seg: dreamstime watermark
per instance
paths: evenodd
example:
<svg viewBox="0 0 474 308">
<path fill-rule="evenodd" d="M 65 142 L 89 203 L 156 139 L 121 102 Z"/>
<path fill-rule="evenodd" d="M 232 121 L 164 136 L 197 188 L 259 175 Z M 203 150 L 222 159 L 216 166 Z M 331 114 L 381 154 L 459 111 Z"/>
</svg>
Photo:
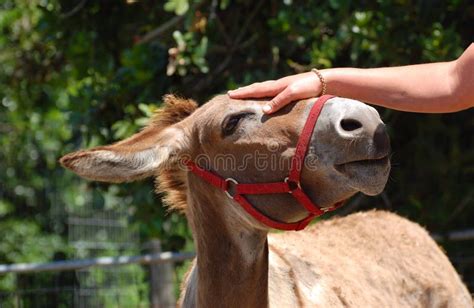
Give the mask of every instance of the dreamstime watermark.
<svg viewBox="0 0 474 308">
<path fill-rule="evenodd" d="M 189 170 L 187 162 L 191 161 L 200 167 L 207 170 L 239 172 L 253 171 L 266 172 L 275 172 L 283 170 L 289 170 L 294 167 L 313 171 L 317 169 L 319 160 L 318 156 L 313 153 L 308 153 L 303 160 L 294 157 L 282 155 L 281 153 L 271 152 L 264 152 L 257 150 L 251 153 L 246 153 L 238 155 L 234 154 L 219 154 L 212 156 L 205 154 L 199 154 L 194 157 L 189 155 L 181 154 L 172 155 L 173 159 L 164 162 L 163 168 L 171 167 L 174 168 L 178 167 L 179 170 L 185 171 Z"/>
</svg>

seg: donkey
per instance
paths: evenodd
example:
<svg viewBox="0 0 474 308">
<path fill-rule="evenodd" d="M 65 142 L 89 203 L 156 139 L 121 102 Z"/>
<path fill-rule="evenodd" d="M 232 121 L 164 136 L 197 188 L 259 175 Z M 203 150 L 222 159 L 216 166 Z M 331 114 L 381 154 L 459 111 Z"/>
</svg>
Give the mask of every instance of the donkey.
<svg viewBox="0 0 474 308">
<path fill-rule="evenodd" d="M 388 178 L 390 145 L 384 124 L 375 109 L 360 102 L 341 98 L 331 98 L 318 110 L 313 131 L 305 128 L 314 111 L 315 99 L 297 101 L 269 117 L 262 112 L 263 101 L 236 101 L 225 95 L 217 96 L 199 108 L 194 101 L 169 95 L 164 98 L 164 108 L 160 109 L 145 129 L 129 138 L 114 144 L 71 153 L 60 159 L 62 165 L 86 179 L 119 183 L 156 176 L 157 192 L 165 192 L 165 203 L 172 209 L 184 211 L 194 235 L 197 256 L 183 283 L 180 306 L 188 307 L 472 307 L 472 300 L 465 286 L 445 255 L 422 227 L 396 215 L 382 211 L 372 211 L 321 221 L 301 232 L 270 233 L 272 225 L 286 229 L 301 229 L 314 217 L 330 209 L 358 192 L 374 196 L 382 191 Z M 255 192 L 242 197 L 246 183 L 267 183 L 273 191 Z M 293 172 L 295 156 L 300 158 L 298 181 L 286 181 L 289 173 Z M 306 136 L 304 156 L 297 152 L 301 134 Z"/>
</svg>

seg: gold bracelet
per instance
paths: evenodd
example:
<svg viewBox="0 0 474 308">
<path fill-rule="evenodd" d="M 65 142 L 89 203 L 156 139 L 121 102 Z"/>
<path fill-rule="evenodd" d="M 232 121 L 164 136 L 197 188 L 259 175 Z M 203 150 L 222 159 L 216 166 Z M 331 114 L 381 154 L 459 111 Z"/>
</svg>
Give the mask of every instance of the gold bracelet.
<svg viewBox="0 0 474 308">
<path fill-rule="evenodd" d="M 327 88 L 327 84 L 324 78 L 319 70 L 315 68 L 314 67 L 311 71 L 315 73 L 318 77 L 319 78 L 322 85 L 322 90 L 320 94 L 320 96 L 322 96 L 326 94 Z"/>
</svg>

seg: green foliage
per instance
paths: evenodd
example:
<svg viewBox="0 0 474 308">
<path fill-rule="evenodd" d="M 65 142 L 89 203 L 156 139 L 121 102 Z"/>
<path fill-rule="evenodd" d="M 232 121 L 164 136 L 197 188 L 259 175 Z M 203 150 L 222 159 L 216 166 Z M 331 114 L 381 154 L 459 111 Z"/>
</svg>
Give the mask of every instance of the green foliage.
<svg viewBox="0 0 474 308">
<path fill-rule="evenodd" d="M 194 33 L 190 32 L 184 34 L 177 30 L 172 33 L 178 47 L 170 49 L 170 54 L 173 55 L 168 64 L 167 75 L 172 75 L 177 72 L 180 76 L 185 76 L 188 72 L 188 68 L 192 65 L 196 66 L 201 73 L 207 73 L 209 69 L 205 58 L 207 50 L 208 40 L 206 36 L 202 37 L 199 42 L 196 41 Z"/>
<path fill-rule="evenodd" d="M 183 15 L 187 12 L 189 8 L 189 4 L 188 0 L 170 0 L 164 5 L 164 9 L 169 12 L 173 12 L 178 15 Z"/>
<path fill-rule="evenodd" d="M 339 0 L 326 1 L 170 0 L 163 3 L 149 0 L 137 1 L 86 1 L 83 6 L 73 6 L 82 1 L 40 0 L 5 0 L 0 3 L 0 179 L 0 263 L 8 263 L 53 260 L 56 255 L 69 256 L 71 251 L 64 240 L 67 234 L 60 208 L 66 211 L 80 208 L 91 201 L 97 209 L 128 208 L 143 241 L 159 236 L 166 250 L 192 250 L 190 232 L 183 217 L 175 213 L 168 214 L 153 193 L 152 181 L 122 185 L 107 185 L 86 182 L 61 169 L 56 160 L 62 155 L 77 149 L 113 142 L 131 135 L 142 127 L 166 93 L 174 92 L 204 102 L 213 95 L 250 82 L 272 79 L 317 67 L 353 66 L 369 67 L 449 60 L 456 58 L 471 42 L 474 35 L 472 24 L 474 5 L 468 1 L 454 0 L 442 2 L 381 0 L 374 2 Z M 426 225 L 433 232 L 471 227 L 474 213 L 474 124 L 471 111 L 450 115 L 416 115 L 381 109 L 384 119 L 390 127 L 395 165 L 387 191 L 380 197 L 363 199 L 362 208 L 390 208 Z M 11 290 L 17 282 L 5 276 L 0 282 L 1 290 Z M 462 255 L 466 247 L 448 247 L 450 255 Z M 157 27 L 160 34 L 140 42 Z"/>
</svg>

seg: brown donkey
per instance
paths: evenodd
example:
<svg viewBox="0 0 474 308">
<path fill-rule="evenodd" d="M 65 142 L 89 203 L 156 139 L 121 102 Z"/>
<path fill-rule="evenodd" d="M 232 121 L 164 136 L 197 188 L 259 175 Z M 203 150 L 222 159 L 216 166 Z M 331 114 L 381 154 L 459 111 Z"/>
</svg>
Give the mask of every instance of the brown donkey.
<svg viewBox="0 0 474 308">
<path fill-rule="evenodd" d="M 182 162 L 191 161 L 224 179 L 231 178 L 226 184 L 282 182 L 289 173 L 296 146 L 315 99 L 304 100 L 291 105 L 271 116 L 264 115 L 261 109 L 263 101 L 236 101 L 220 95 L 198 109 L 193 101 L 166 96 L 165 105 L 146 128 L 132 137 L 114 144 L 68 154 L 60 160 L 63 165 L 85 178 L 109 182 L 125 182 L 156 175 L 158 190 L 166 193 L 166 202 L 172 208 L 184 211 L 194 234 L 197 257 L 184 282 L 180 304 L 186 307 L 473 307 L 470 295 L 447 258 L 422 227 L 398 216 L 386 212 L 374 211 L 320 222 L 304 231 L 269 234 L 270 228 L 252 216 L 234 199 L 236 186 L 220 189 L 189 170 Z M 384 189 L 389 173 L 389 141 L 383 124 L 376 110 L 360 102 L 334 97 L 324 105 L 308 144 L 308 151 L 301 172 L 301 186 L 311 201 L 324 208 L 345 200 L 360 191 L 368 195 L 376 195 Z M 307 216 L 308 212 L 291 193 L 246 195 L 253 209 L 273 221 L 292 223 Z"/>
</svg>

